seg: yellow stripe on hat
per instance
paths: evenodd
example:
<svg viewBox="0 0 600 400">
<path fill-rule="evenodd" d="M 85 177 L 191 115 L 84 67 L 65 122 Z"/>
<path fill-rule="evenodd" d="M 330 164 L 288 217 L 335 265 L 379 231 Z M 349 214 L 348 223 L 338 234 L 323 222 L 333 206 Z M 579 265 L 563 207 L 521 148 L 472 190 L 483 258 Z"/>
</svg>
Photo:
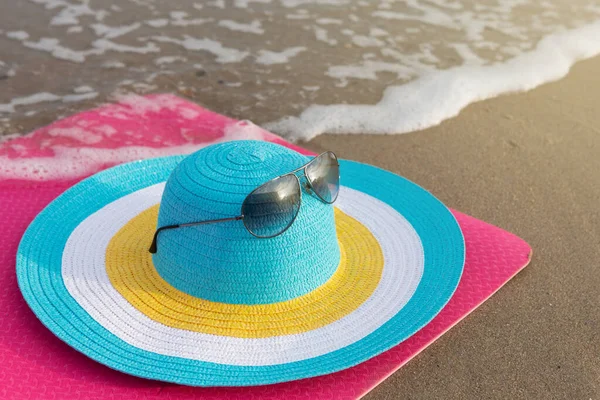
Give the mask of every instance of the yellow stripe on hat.
<svg viewBox="0 0 600 400">
<path fill-rule="evenodd" d="M 191 296 L 174 288 L 161 278 L 154 268 L 148 247 L 155 229 L 158 211 L 158 205 L 142 212 L 127 223 L 111 240 L 106 251 L 106 269 L 112 285 L 132 305 L 151 319 L 170 327 L 223 336 L 247 338 L 260 338 L 300 333 L 315 329 L 331 323 L 352 312 L 372 294 L 380 281 L 384 263 L 382 251 L 376 239 L 369 230 L 356 220 L 336 209 L 335 213 L 336 227 L 341 255 L 340 263 L 334 275 L 323 285 L 309 293 L 291 300 L 272 304 L 248 305 L 228 304 L 209 301 Z"/>
</svg>

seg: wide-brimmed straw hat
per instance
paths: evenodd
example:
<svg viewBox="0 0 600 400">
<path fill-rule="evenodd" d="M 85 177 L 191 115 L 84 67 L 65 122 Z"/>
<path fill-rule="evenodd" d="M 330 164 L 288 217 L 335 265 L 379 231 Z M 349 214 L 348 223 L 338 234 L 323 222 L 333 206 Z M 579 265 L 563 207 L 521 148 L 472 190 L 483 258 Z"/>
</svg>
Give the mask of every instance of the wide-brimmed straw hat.
<svg viewBox="0 0 600 400">
<path fill-rule="evenodd" d="M 239 220 L 161 232 L 157 254 L 147 251 L 158 225 L 224 218 L 238 214 L 245 197 L 257 186 L 303 165 L 311 159 L 280 145 L 252 140 L 214 144 L 186 157 L 175 156 L 128 163 L 100 172 L 76 184 L 47 206 L 30 225 L 23 237 L 17 255 L 17 278 L 24 298 L 43 324 L 66 343 L 100 363 L 132 375 L 195 386 L 238 386 L 267 384 L 327 374 L 356 365 L 402 342 L 430 321 L 450 299 L 462 274 L 465 250 L 461 229 L 448 209 L 428 192 L 398 175 L 364 164 L 340 159 L 341 188 L 337 201 L 331 206 L 304 189 L 300 210 L 294 223 L 281 235 L 268 239 L 253 237 Z"/>
</svg>

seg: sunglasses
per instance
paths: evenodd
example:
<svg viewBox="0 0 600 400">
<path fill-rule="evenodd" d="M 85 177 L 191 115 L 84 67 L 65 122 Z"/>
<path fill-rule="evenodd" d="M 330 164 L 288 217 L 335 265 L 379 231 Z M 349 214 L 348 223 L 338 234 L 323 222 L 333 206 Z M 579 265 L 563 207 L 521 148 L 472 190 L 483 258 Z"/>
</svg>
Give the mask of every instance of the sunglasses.
<svg viewBox="0 0 600 400">
<path fill-rule="evenodd" d="M 259 186 L 246 196 L 242 204 L 240 216 L 226 218 L 200 221 L 160 227 L 156 230 L 149 251 L 152 255 L 157 252 L 157 241 L 159 233 L 165 230 L 230 221 L 242 220 L 245 227 L 252 235 L 258 238 L 272 238 L 285 232 L 294 222 L 300 209 L 302 188 L 300 178 L 295 174 L 301 170 L 306 179 L 305 189 L 317 195 L 320 200 L 327 204 L 333 204 L 339 195 L 339 163 L 336 155 L 329 151 L 319 155 L 304 165 L 288 173 L 279 176 Z"/>
</svg>

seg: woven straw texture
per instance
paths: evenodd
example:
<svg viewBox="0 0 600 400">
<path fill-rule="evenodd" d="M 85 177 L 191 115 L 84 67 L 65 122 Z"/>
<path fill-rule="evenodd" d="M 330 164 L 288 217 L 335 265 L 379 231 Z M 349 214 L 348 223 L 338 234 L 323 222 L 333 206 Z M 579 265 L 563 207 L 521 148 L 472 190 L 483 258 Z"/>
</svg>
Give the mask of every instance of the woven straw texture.
<svg viewBox="0 0 600 400">
<path fill-rule="evenodd" d="M 329 324 L 354 310 L 373 293 L 381 277 L 383 268 L 383 254 L 377 241 L 370 231 L 353 218 L 336 209 L 336 225 L 342 257 L 339 266 L 330 280 L 310 293 L 291 300 L 270 304 L 242 305 L 214 302 L 191 296 L 174 288 L 161 278 L 154 267 L 148 249 L 148 238 L 152 236 L 156 224 L 158 205 L 140 213 L 125 225 L 111 240 L 106 251 L 106 267 L 111 283 L 128 302 L 155 321 L 171 327 L 219 335 L 239 337 L 263 337 L 284 335 L 303 332 Z"/>
<path fill-rule="evenodd" d="M 340 195 L 339 207 L 364 225 L 378 239 L 385 263 L 380 283 L 370 297 L 355 310 L 336 321 L 325 326 L 298 334 L 247 340 L 235 337 L 223 337 L 165 327 L 162 323 L 157 323 L 123 299 L 109 281 L 104 258 L 108 244 L 116 238 L 121 227 L 147 207 L 159 201 L 162 185 L 155 185 L 122 197 L 85 219 L 71 234 L 64 249 L 62 272 L 67 290 L 86 311 L 114 334 L 136 347 L 162 354 L 221 363 L 252 366 L 277 364 L 302 360 L 337 350 L 366 336 L 379 327 L 402 308 L 414 292 L 423 274 L 424 259 L 419 237 L 407 221 L 389 206 L 369 196 L 355 190 L 344 188 Z M 110 313 L 103 312 L 107 304 L 111 304 Z M 360 282 L 354 291 L 362 290 Z M 226 307 L 233 307 L 229 304 L 220 303 Z"/>
<path fill-rule="evenodd" d="M 248 233 L 240 221 L 197 226 L 161 232 L 158 243 L 158 251 L 154 256 L 154 265 L 161 277 L 174 287 L 196 297 L 218 302 L 237 304 L 268 304 L 292 299 L 312 291 L 326 282 L 336 270 L 340 258 L 335 229 L 333 207 L 323 203 L 314 196 L 304 195 L 299 213 L 291 228 L 285 234 L 266 240 L 258 240 Z M 170 175 L 162 198 L 158 222 L 159 226 L 239 216 L 243 200 L 253 189 L 275 177 L 296 169 L 308 162 L 309 158 L 279 145 L 261 141 L 233 141 L 210 146 L 185 158 Z"/>
<path fill-rule="evenodd" d="M 357 308 L 333 322 L 319 327 L 307 326 L 303 332 L 289 335 L 251 338 L 209 334 L 166 326 L 133 307 L 113 286 L 107 273 L 105 255 L 111 239 L 134 218 L 157 204 L 162 193 L 160 182 L 164 182 L 183 158 L 170 157 L 122 165 L 98 174 L 73 187 L 48 206 L 34 221 L 23 237 L 17 259 L 18 280 L 23 295 L 40 320 L 64 341 L 89 356 L 113 368 L 144 377 L 199 386 L 252 385 L 278 382 L 325 374 L 349 367 L 374 356 L 408 338 L 436 315 L 454 292 L 461 275 L 464 258 L 464 243 L 459 227 L 452 215 L 441 203 L 421 188 L 389 172 L 354 162 L 341 161 L 342 184 L 346 186 L 340 195 L 340 210 L 369 230 L 380 246 L 384 261 L 381 279 L 371 296 Z"/>
</svg>

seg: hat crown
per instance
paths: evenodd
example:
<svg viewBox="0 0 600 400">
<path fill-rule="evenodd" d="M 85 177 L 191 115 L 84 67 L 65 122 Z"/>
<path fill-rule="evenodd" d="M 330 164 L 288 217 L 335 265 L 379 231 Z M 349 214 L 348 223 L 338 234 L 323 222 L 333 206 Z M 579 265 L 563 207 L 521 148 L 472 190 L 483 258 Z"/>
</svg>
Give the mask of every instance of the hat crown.
<svg viewBox="0 0 600 400">
<path fill-rule="evenodd" d="M 161 232 L 158 242 L 158 251 L 153 256 L 153 263 L 161 277 L 174 287 L 193 296 L 213 301 L 237 304 L 263 304 L 289 300 L 310 292 L 326 282 L 336 270 L 341 257 L 336 235 L 333 207 L 320 201 L 316 196 L 303 191 L 301 206 L 297 217 L 291 227 L 281 235 L 269 239 L 256 238 L 245 229 L 242 220 L 178 228 Z M 273 178 L 291 171 L 305 164 L 309 158 L 283 146 L 261 141 L 232 141 L 209 146 L 185 158 L 174 170 L 166 183 L 159 210 L 158 227 L 162 226 L 240 216 L 242 202 L 252 190 Z"/>
</svg>

